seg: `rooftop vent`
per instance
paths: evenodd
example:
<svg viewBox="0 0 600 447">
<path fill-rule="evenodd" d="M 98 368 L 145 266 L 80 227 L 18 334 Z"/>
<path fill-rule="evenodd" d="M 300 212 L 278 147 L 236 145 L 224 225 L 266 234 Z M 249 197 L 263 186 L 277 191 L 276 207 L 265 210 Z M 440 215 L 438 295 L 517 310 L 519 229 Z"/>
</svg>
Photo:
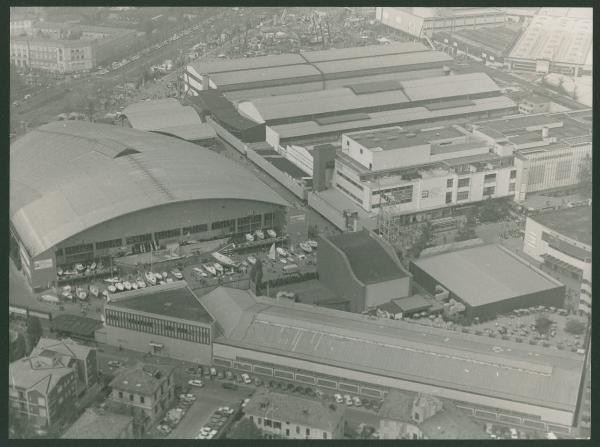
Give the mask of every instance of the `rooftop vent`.
<svg viewBox="0 0 600 447">
<path fill-rule="evenodd" d="M 137 150 L 132 148 L 126 148 L 113 157 L 115 158 L 114 159 L 120 158 L 121 157 L 141 153 Z"/>
<path fill-rule="evenodd" d="M 129 381 L 125 380 L 124 379 L 123 384 L 127 385 L 129 383 L 127 382 Z"/>
<path fill-rule="evenodd" d="M 413 138 L 417 136 L 416 133 L 412 132 L 408 133 L 406 135 L 407 138 Z"/>
</svg>

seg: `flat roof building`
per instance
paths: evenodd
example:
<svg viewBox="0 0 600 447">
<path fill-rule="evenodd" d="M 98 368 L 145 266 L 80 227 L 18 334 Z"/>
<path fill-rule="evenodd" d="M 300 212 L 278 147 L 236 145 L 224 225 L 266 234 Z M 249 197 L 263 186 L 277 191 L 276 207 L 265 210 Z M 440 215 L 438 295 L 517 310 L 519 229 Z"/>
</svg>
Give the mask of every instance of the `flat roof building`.
<svg viewBox="0 0 600 447">
<path fill-rule="evenodd" d="M 569 431 L 576 405 L 583 358 L 574 353 L 521 344 L 396 321 L 381 319 L 374 321 L 367 316 L 299 303 L 283 302 L 264 297 L 255 297 L 248 292 L 220 288 L 200 298 L 201 302 L 215 318 L 220 329 L 213 342 L 213 361 L 216 365 L 326 388 L 331 392 L 354 393 L 376 397 L 395 389 L 431 394 L 456 401 L 464 408 L 479 408 L 519 418 L 519 422 L 537 421 L 545 427 L 547 423 L 558 425 Z M 500 351 L 493 346 L 503 347 Z"/>
<path fill-rule="evenodd" d="M 427 257 L 411 261 L 410 269 L 415 281 L 430 293 L 435 294 L 438 285 L 449 291 L 449 296 L 463 303 L 466 307 L 465 315 L 470 318 L 489 319 L 498 314 L 506 313 L 514 309 L 541 305 L 560 307 L 564 307 L 565 286 L 499 245 L 485 245 Z"/>
<path fill-rule="evenodd" d="M 592 8 L 541 8 L 515 45 L 508 58 L 513 70 L 521 70 L 545 73 L 554 72 L 578 76 L 582 74 L 591 74 L 593 54 L 592 47 L 593 29 Z"/>
<path fill-rule="evenodd" d="M 105 326 L 96 336 L 112 346 L 119 346 L 139 352 L 152 352 L 183 360 L 205 363 L 210 360 L 210 350 L 214 321 L 184 280 L 169 283 L 135 291 L 125 292 L 112 296 L 104 311 Z"/>
<path fill-rule="evenodd" d="M 473 124 L 473 134 L 484 139 L 493 145 L 498 153 L 515 155 L 515 166 L 517 170 L 515 194 L 515 200 L 520 203 L 524 202 L 528 194 L 546 190 L 575 190 L 578 186 L 580 168 L 585 159 L 592 154 L 592 114 L 590 109 L 575 112 L 547 113 L 510 117 L 478 122 Z"/>
<path fill-rule="evenodd" d="M 579 298 L 578 311 L 591 315 L 592 297 L 592 206 L 578 206 L 571 208 L 566 208 L 554 211 L 543 212 L 539 214 L 528 216 L 526 223 L 523 247 L 524 252 L 543 264 L 542 268 L 550 272 L 559 272 L 574 280 L 580 285 L 580 289 L 574 291 Z"/>
<path fill-rule="evenodd" d="M 501 8 L 481 7 L 376 7 L 376 19 L 383 24 L 391 27 L 409 36 L 418 38 L 431 37 L 434 33 L 444 31 L 454 32 L 464 29 L 472 29 L 496 25 L 505 21 L 505 12 Z"/>
</svg>

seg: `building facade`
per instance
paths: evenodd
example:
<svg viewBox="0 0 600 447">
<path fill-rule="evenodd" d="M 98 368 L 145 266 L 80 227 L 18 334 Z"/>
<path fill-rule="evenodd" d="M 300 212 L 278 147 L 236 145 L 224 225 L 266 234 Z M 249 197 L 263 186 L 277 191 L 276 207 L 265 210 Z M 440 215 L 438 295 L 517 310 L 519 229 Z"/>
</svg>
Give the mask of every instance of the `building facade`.
<svg viewBox="0 0 600 447">
<path fill-rule="evenodd" d="M 18 67 L 37 69 L 60 73 L 69 73 L 90 70 L 95 66 L 93 48 L 89 41 L 67 40 L 44 40 L 35 38 L 19 37 L 11 39 L 10 46 L 10 51 L 11 63 Z"/>
<path fill-rule="evenodd" d="M 342 135 L 342 153 L 336 158 L 332 185 L 367 211 L 374 211 L 383 206 L 410 224 L 421 213 L 441 218 L 445 214 L 439 210 L 460 206 L 492 198 L 512 197 L 516 188 L 516 171 L 513 166 L 512 156 L 493 154 L 489 144 L 472 136 L 465 129 L 455 126 L 413 132 L 409 132 L 397 127 Z"/>
<path fill-rule="evenodd" d="M 592 153 L 591 111 L 584 110 L 575 112 L 513 116 L 508 118 L 475 123 L 472 130 L 473 134 L 485 140 L 499 153 L 514 154 L 514 166 L 516 170 L 515 187 L 515 201 L 522 203 L 528 194 L 540 191 L 578 189 L 579 175 L 583 163 Z"/>
<path fill-rule="evenodd" d="M 101 334 L 96 334 L 107 344 L 137 351 L 203 364 L 211 363 L 213 323 L 184 281 L 178 282 L 161 286 L 156 286 L 151 289 L 122 294 L 105 306 L 104 314 L 105 324 Z M 158 311 L 162 308 L 169 311 Z M 163 306 L 168 302 L 169 306 Z"/>
<path fill-rule="evenodd" d="M 8 386 L 9 404 L 9 410 L 17 417 L 26 419 L 32 427 L 47 429 L 60 423 L 67 415 L 71 413 L 77 399 L 77 375 L 76 370 L 60 360 L 43 356 L 38 356 L 21 359 L 9 365 L 9 382 Z"/>
<path fill-rule="evenodd" d="M 338 235 L 319 239 L 319 255 L 317 263 L 317 269 L 320 281 L 344 299 L 349 300 L 349 306 L 346 310 L 353 312 L 362 312 L 368 309 L 372 309 L 393 299 L 409 296 L 411 292 L 411 278 L 409 273 L 404 270 L 392 247 L 378 237 L 371 234 L 366 230 L 360 232 Z M 365 262 L 360 259 L 368 258 Z"/>
<path fill-rule="evenodd" d="M 269 438 L 329 440 L 334 439 L 342 439 L 344 431 L 344 407 L 337 404 L 328 404 L 312 400 L 271 392 L 260 391 L 254 394 L 244 409 L 245 417 L 255 424 Z"/>
<path fill-rule="evenodd" d="M 111 407 L 130 415 L 139 421 L 139 427 L 146 429 L 156 422 L 167 410 L 175 397 L 174 386 L 175 388 L 174 367 L 151 365 L 139 366 L 120 372 L 110 384 L 111 393 L 108 399 Z"/>
<path fill-rule="evenodd" d="M 592 232 L 591 207 L 584 206 L 555 211 L 551 211 L 527 218 L 523 248 L 524 252 L 543 264 L 550 271 L 560 271 L 580 283 L 578 311 L 591 316 L 592 296 L 592 253 L 591 238 Z"/>
<path fill-rule="evenodd" d="M 409 36 L 419 38 L 430 37 L 437 32 L 453 32 L 464 29 L 471 29 L 504 23 L 507 14 L 499 8 L 438 7 L 377 7 L 375 15 L 377 20 L 384 24 L 404 33 Z"/>
</svg>

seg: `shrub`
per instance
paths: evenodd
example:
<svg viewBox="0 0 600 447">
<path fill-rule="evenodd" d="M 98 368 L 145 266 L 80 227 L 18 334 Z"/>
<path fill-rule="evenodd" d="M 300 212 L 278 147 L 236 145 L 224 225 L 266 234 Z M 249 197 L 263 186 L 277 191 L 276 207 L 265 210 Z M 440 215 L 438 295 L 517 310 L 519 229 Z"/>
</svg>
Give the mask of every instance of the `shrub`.
<svg viewBox="0 0 600 447">
<path fill-rule="evenodd" d="M 496 334 L 493 332 L 491 332 L 487 335 L 491 338 L 496 338 Z"/>
<path fill-rule="evenodd" d="M 545 347 L 550 347 L 550 343 L 546 341 L 545 341 L 541 344 Z"/>
<path fill-rule="evenodd" d="M 502 338 L 502 340 L 510 340 L 510 337 L 506 335 L 503 335 Z"/>
<path fill-rule="evenodd" d="M 523 339 L 522 341 L 522 338 L 518 337 L 514 339 L 516 340 L 515 341 L 518 343 L 522 343 Z"/>
<path fill-rule="evenodd" d="M 479 335 L 478 336 L 482 335 L 482 331 L 480 330 L 476 330 L 475 333 L 475 335 Z"/>
<path fill-rule="evenodd" d="M 529 340 L 529 344 L 532 345 L 537 345 L 537 341 L 533 340 Z"/>
<path fill-rule="evenodd" d="M 543 334 L 547 333 L 550 329 L 552 325 L 553 321 L 543 315 L 536 318 L 535 322 L 535 326 L 536 330 L 539 334 Z"/>
</svg>

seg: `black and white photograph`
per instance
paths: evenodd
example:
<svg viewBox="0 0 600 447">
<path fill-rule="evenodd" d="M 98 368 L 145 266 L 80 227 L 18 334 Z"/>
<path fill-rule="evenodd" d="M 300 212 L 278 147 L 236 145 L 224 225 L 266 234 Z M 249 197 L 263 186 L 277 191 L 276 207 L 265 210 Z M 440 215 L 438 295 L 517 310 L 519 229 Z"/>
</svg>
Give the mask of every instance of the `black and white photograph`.
<svg viewBox="0 0 600 447">
<path fill-rule="evenodd" d="M 9 126 L 8 359 L 8 439 L 269 440 L 591 440 L 593 8 L 580 6 L 347 6 L 178 6 L 119 6 L 107 1 L 105 6 L 10 6 Z"/>
</svg>

